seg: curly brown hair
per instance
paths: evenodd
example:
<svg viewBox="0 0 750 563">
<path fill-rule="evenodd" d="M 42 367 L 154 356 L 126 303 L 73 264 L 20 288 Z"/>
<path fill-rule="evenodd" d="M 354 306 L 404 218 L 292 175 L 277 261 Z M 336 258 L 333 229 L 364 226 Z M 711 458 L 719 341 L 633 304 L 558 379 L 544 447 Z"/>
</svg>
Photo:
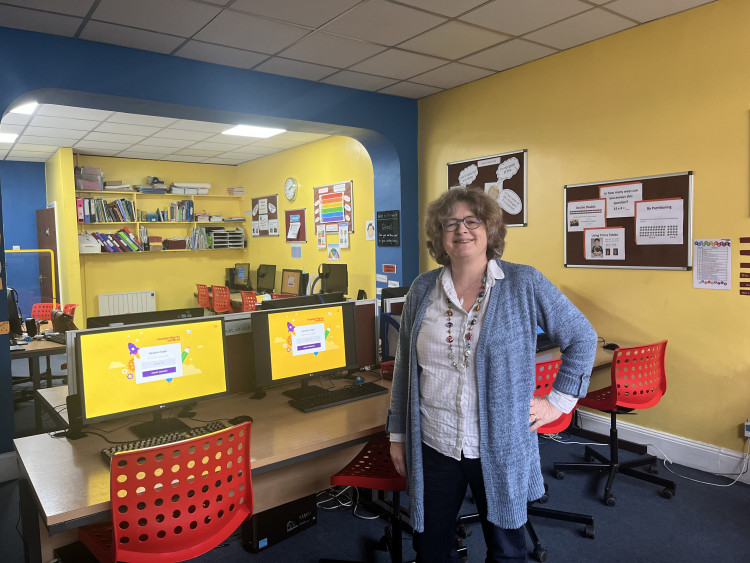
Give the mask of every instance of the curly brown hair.
<svg viewBox="0 0 750 563">
<path fill-rule="evenodd" d="M 450 259 L 442 243 L 443 232 L 442 223 L 450 217 L 457 202 L 464 202 L 468 204 L 472 211 L 482 222 L 486 230 L 488 243 L 486 253 L 488 260 L 501 258 L 505 247 L 506 228 L 503 218 L 502 210 L 498 203 L 480 189 L 470 188 L 454 188 L 449 190 L 428 205 L 424 226 L 427 239 L 427 247 L 430 254 L 437 263 L 443 265 L 450 265 Z"/>
</svg>

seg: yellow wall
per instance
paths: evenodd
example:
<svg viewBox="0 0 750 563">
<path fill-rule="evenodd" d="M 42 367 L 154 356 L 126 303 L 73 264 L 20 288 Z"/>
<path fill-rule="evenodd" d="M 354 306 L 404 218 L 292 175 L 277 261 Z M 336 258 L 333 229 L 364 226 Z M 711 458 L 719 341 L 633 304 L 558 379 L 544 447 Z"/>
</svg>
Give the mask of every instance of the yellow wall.
<svg viewBox="0 0 750 563">
<path fill-rule="evenodd" d="M 250 198 L 278 194 L 281 237 L 251 238 L 249 243 L 251 269 L 255 269 L 259 263 L 277 264 L 277 290 L 280 285 L 281 268 L 294 268 L 309 272 L 311 281 L 316 277 L 319 264 L 327 262 L 327 251 L 317 249 L 314 223 L 313 188 L 349 180 L 353 181 L 354 233 L 350 234 L 350 248 L 341 250 L 341 262 L 347 264 L 350 297 L 356 297 L 357 289 L 364 289 L 369 297 L 375 297 L 374 267 L 375 263 L 375 241 L 365 240 L 365 222 L 374 218 L 374 184 L 372 163 L 367 152 L 359 142 L 349 137 L 327 137 L 329 138 L 243 164 L 238 167 L 238 181 L 244 188 L 249 207 Z M 285 210 L 306 208 L 307 243 L 302 243 L 302 259 L 291 259 L 291 245 L 284 240 L 283 221 Z M 300 185 L 296 199 L 290 203 L 284 196 L 283 187 L 287 177 L 294 177 Z M 329 244 L 338 242 L 338 235 L 327 236 Z M 318 283 L 315 291 L 321 291 Z"/>
<path fill-rule="evenodd" d="M 668 393 L 657 407 L 640 413 L 629 422 L 735 450 L 743 449 L 740 424 L 750 416 L 750 359 L 746 348 L 750 327 L 750 297 L 739 296 L 739 236 L 750 236 L 749 130 L 750 86 L 750 36 L 746 22 L 750 21 L 750 2 L 736 0 L 719 1 L 603 39 L 419 101 L 420 210 L 446 188 L 446 162 L 528 148 L 528 227 L 509 229 L 505 259 L 535 265 L 564 291 L 591 320 L 601 337 L 623 344 L 667 340 Z M 563 267 L 563 185 L 687 171 L 694 170 L 693 237 L 733 239 L 732 289 L 728 291 L 692 290 L 692 271 L 569 269 Z M 422 242 L 421 271 L 434 268 Z M 603 386 L 609 377 L 594 376 L 593 387 Z"/>
</svg>

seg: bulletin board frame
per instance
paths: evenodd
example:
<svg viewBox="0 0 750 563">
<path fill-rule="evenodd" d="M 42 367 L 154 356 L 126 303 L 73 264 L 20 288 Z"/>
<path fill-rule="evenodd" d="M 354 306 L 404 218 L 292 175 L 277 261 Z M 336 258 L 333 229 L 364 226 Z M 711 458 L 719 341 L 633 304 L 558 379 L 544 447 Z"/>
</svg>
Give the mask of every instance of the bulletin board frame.
<svg viewBox="0 0 750 563">
<path fill-rule="evenodd" d="M 570 185 L 564 185 L 563 230 L 564 228 L 564 267 L 628 269 L 692 270 L 692 233 L 693 171 Z M 593 244 L 591 237 L 596 237 L 601 231 L 603 238 L 595 238 Z M 609 242 L 606 237 L 610 232 L 613 236 Z"/>
<path fill-rule="evenodd" d="M 285 231 L 286 235 L 285 240 L 290 243 L 299 242 L 307 242 L 306 229 L 306 208 L 299 208 L 301 209 L 285 210 Z M 290 225 L 294 222 L 300 223 L 300 227 L 296 237 L 290 239 L 289 235 Z M 294 221 L 292 220 L 296 217 L 298 220 Z"/>
<path fill-rule="evenodd" d="M 252 211 L 251 224 L 253 237 L 272 236 L 279 236 L 278 194 L 264 196 L 251 198 Z"/>
<path fill-rule="evenodd" d="M 503 216 L 506 227 L 527 227 L 527 158 L 528 150 L 516 151 L 447 163 L 447 189 L 462 187 L 481 190 L 493 196 L 503 209 Z M 498 172 L 502 167 L 509 177 L 500 180 Z"/>
<path fill-rule="evenodd" d="M 354 233 L 353 200 L 353 180 L 313 187 L 314 209 L 314 225 L 320 225 L 347 224 L 350 233 Z M 325 209 L 327 198 L 337 199 L 339 196 L 342 201 L 333 201 L 328 204 L 330 213 L 327 213 Z"/>
</svg>

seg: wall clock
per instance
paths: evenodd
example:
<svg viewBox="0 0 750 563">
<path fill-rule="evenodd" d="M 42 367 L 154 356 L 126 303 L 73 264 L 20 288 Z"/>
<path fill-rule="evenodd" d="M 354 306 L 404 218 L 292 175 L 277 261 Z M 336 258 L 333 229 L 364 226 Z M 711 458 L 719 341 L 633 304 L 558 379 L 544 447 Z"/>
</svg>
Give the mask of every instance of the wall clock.
<svg viewBox="0 0 750 563">
<path fill-rule="evenodd" d="M 286 179 L 284 187 L 284 192 L 286 197 L 289 201 L 293 201 L 296 197 L 298 189 L 298 184 L 295 178 L 290 177 Z"/>
</svg>

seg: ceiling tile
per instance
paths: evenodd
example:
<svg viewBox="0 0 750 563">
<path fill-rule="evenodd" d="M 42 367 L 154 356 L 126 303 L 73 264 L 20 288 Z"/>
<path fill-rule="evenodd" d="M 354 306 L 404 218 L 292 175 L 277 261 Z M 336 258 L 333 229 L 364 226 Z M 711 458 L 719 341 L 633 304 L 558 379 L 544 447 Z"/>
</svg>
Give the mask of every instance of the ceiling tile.
<svg viewBox="0 0 750 563">
<path fill-rule="evenodd" d="M 291 148 L 299 144 L 297 141 L 285 139 L 281 136 L 262 139 L 252 145 L 248 146 L 248 150 L 253 150 L 257 148 L 286 149 Z"/>
<path fill-rule="evenodd" d="M 487 0 L 399 0 L 401 3 L 406 4 L 432 12 L 451 17 L 455 17 L 481 4 L 485 4 Z"/>
<path fill-rule="evenodd" d="M 154 134 L 151 138 L 160 138 L 186 140 L 193 142 L 207 139 L 213 136 L 214 133 L 202 131 L 190 131 L 182 129 L 171 128 L 161 130 Z"/>
<path fill-rule="evenodd" d="M 389 49 L 366 60 L 352 66 L 350 70 L 399 79 L 405 79 L 443 65 L 447 62 L 441 59 L 397 49 Z"/>
<path fill-rule="evenodd" d="M 256 146 L 254 145 L 252 146 L 247 146 L 239 148 L 228 153 L 233 156 L 238 155 L 248 155 L 265 156 L 277 152 L 276 148 Z"/>
<path fill-rule="evenodd" d="M 144 136 L 127 135 L 114 133 L 100 132 L 95 131 L 87 134 L 83 139 L 85 141 L 101 141 L 111 143 L 122 143 L 128 146 L 139 142 L 144 139 Z"/>
<path fill-rule="evenodd" d="M 96 0 L 66 0 L 62 2 L 59 0 L 3 0 L 3 3 L 32 9 L 58 13 L 74 16 L 84 17 Z"/>
<path fill-rule="evenodd" d="M 209 164 L 232 165 L 237 165 L 242 163 L 245 161 L 242 159 L 235 159 L 219 156 L 205 159 L 202 163 Z"/>
<path fill-rule="evenodd" d="M 83 20 L 84 19 L 74 17 L 24 9 L 5 5 L 0 5 L 0 20 L 3 26 L 44 33 L 71 37 L 75 35 Z"/>
<path fill-rule="evenodd" d="M 658 2 L 654 2 L 650 0 L 616 0 L 606 5 L 607 9 L 636 20 L 640 22 L 646 22 L 712 2 L 714 0 L 662 0 Z"/>
<path fill-rule="evenodd" d="M 319 27 L 347 10 L 361 2 L 361 0 L 285 0 L 281 2 L 277 0 L 236 0 L 231 6 L 232 10 L 244 11 L 250 13 L 315 28 Z"/>
<path fill-rule="evenodd" d="M 2 124 L 15 125 L 25 125 L 32 120 L 32 116 L 23 114 L 11 113 L 6 113 L 2 118 Z"/>
<path fill-rule="evenodd" d="M 115 112 L 107 118 L 108 122 L 148 126 L 160 128 L 169 126 L 177 121 L 177 119 L 158 116 L 143 115 L 120 112 Z"/>
<path fill-rule="evenodd" d="M 26 135 L 45 137 L 54 137 L 72 139 L 79 139 L 86 135 L 86 131 L 74 130 L 63 128 L 39 127 L 31 125 L 26 127 L 25 132 Z"/>
<path fill-rule="evenodd" d="M 94 21 L 90 21 L 81 32 L 80 37 L 82 39 L 111 44 L 137 49 L 166 54 L 170 53 L 185 40 L 180 37 L 117 25 Z"/>
<path fill-rule="evenodd" d="M 596 7 L 592 10 L 524 36 L 528 39 L 560 49 L 566 49 L 624 30 L 636 24 L 619 16 L 612 14 Z"/>
<path fill-rule="evenodd" d="M 29 144 L 50 145 L 54 145 L 58 147 L 70 147 L 79 139 L 75 139 L 67 137 L 51 137 L 25 134 L 17 139 L 17 144 Z"/>
<path fill-rule="evenodd" d="M 324 83 L 364 90 L 375 91 L 392 84 L 396 82 L 395 80 L 388 78 L 344 70 L 322 80 Z"/>
<path fill-rule="evenodd" d="M 236 144 L 207 141 L 201 141 L 190 145 L 190 148 L 215 151 L 227 152 L 244 146 L 243 144 L 239 143 Z M 226 139 L 228 136 L 224 135 L 220 136 Z"/>
<path fill-rule="evenodd" d="M 122 151 L 118 153 L 118 157 L 123 157 L 136 159 L 153 160 L 159 157 L 150 151 L 142 152 L 138 150 L 127 149 L 129 150 Z"/>
<path fill-rule="evenodd" d="M 183 149 L 176 152 L 173 154 L 184 156 L 193 156 L 210 157 L 215 156 L 221 153 L 221 151 L 214 151 L 195 149 L 191 147 L 189 148 Z"/>
<path fill-rule="evenodd" d="M 111 116 L 113 112 L 102 110 L 57 105 L 55 104 L 44 104 L 37 108 L 36 115 L 43 115 L 65 117 L 76 119 L 104 120 Z"/>
<path fill-rule="evenodd" d="M 189 140 L 172 139 L 168 138 L 150 137 L 145 141 L 149 146 L 168 147 L 177 149 L 178 148 L 184 148 L 193 144 L 193 141 Z M 141 143 L 142 146 L 144 143 Z"/>
<path fill-rule="evenodd" d="M 24 157 L 29 158 L 40 158 L 46 160 L 50 157 L 56 152 L 57 148 L 51 150 L 37 151 L 31 150 L 27 150 L 28 147 L 24 146 L 21 149 L 15 148 L 10 151 L 9 155 L 12 159 L 16 160 L 20 159 Z"/>
<path fill-rule="evenodd" d="M 220 133 L 230 127 L 226 124 L 213 123 L 182 119 L 176 121 L 172 126 L 173 129 L 182 129 L 190 131 L 216 133 Z"/>
<path fill-rule="evenodd" d="M 185 162 L 199 163 L 203 161 L 205 157 L 186 156 L 182 155 L 170 155 L 169 159 L 170 161 Z"/>
<path fill-rule="evenodd" d="M 337 71 L 337 68 L 279 57 L 272 57 L 259 65 L 252 70 L 280 75 L 312 81 L 316 81 Z"/>
<path fill-rule="evenodd" d="M 401 48 L 450 59 L 457 59 L 509 39 L 509 36 L 456 21 L 451 21 L 446 24 L 434 29 L 400 45 Z"/>
<path fill-rule="evenodd" d="M 125 3 L 121 0 L 101 0 L 92 15 L 92 20 L 96 20 L 185 37 L 190 37 L 201 29 L 221 12 L 221 8 L 190 0 L 129 0 Z"/>
<path fill-rule="evenodd" d="M 590 8 L 592 6 L 578 0 L 495 0 L 464 15 L 459 19 L 513 35 L 521 35 L 582 12 Z"/>
<path fill-rule="evenodd" d="M 193 38 L 202 41 L 264 53 L 274 54 L 306 35 L 310 31 L 304 28 L 277 22 L 236 12 L 225 11 L 220 14 L 196 34 Z"/>
<path fill-rule="evenodd" d="M 526 41 L 522 39 L 514 39 L 481 52 L 462 59 L 461 62 L 495 70 L 500 71 L 520 65 L 558 52 L 557 50 Z"/>
<path fill-rule="evenodd" d="M 129 143 L 87 140 L 82 140 L 74 143 L 74 148 L 79 149 L 91 149 L 114 150 L 123 150 L 128 148 L 132 145 Z"/>
<path fill-rule="evenodd" d="M 301 132 L 296 132 L 293 131 L 284 133 L 284 137 L 298 142 L 304 144 L 316 141 L 327 137 L 329 136 L 324 134 Z"/>
<path fill-rule="evenodd" d="M 115 133 L 143 136 L 149 136 L 159 131 L 161 128 L 134 124 L 116 123 L 109 121 L 100 124 L 95 130 L 96 132 Z"/>
<path fill-rule="evenodd" d="M 340 68 L 345 68 L 385 49 L 374 44 L 320 32 L 315 32 L 301 40 L 283 52 L 283 56 L 295 59 Z"/>
<path fill-rule="evenodd" d="M 3 123 L 0 126 L 0 133 L 10 133 L 21 134 L 24 130 L 26 126 L 20 125 L 14 125 Z"/>
<path fill-rule="evenodd" d="M 397 44 L 436 26 L 446 21 L 445 18 L 382 0 L 368 0 L 354 8 L 324 27 L 325 31 L 380 44 L 391 45 Z"/>
<path fill-rule="evenodd" d="M 408 82 L 400 82 L 398 83 L 387 87 L 379 91 L 381 93 L 404 97 L 414 98 L 416 99 L 442 91 L 443 89 L 441 88 Z"/>
<path fill-rule="evenodd" d="M 450 63 L 442 67 L 433 70 L 413 78 L 412 82 L 423 84 L 434 87 L 447 89 L 488 76 L 493 72 L 457 63 Z"/>
<path fill-rule="evenodd" d="M 86 131 L 90 131 L 96 128 L 100 122 L 97 120 L 88 120 L 51 116 L 40 115 L 36 114 L 31 121 L 31 124 L 35 126 L 46 127 L 61 129 L 68 129 Z M 3 119 L 3 124 L 6 122 Z"/>
<path fill-rule="evenodd" d="M 249 69 L 267 59 L 268 55 L 229 47 L 211 44 L 193 40 L 182 46 L 178 51 L 174 53 L 177 56 L 200 61 L 245 69 Z"/>
<path fill-rule="evenodd" d="M 57 145 L 42 145 L 28 144 L 20 145 L 21 150 L 40 153 L 45 152 L 51 152 L 53 153 L 57 151 L 58 147 Z M 19 148 L 18 144 L 15 148 Z"/>
</svg>

